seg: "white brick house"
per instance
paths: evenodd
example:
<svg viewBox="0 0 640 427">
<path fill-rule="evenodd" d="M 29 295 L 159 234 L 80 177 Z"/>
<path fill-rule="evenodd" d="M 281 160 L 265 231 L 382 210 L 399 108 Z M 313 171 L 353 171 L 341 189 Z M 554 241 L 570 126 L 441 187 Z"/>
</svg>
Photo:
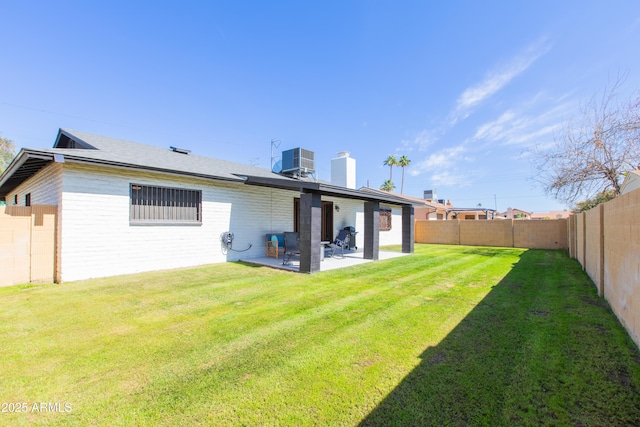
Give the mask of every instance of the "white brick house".
<svg viewBox="0 0 640 427">
<path fill-rule="evenodd" d="M 327 184 L 285 177 L 264 169 L 121 140 L 61 129 L 52 149 L 22 149 L 0 178 L 0 196 L 8 205 L 45 204 L 58 205 L 56 281 L 64 281 L 223 262 L 262 256 L 265 252 L 264 235 L 271 232 L 293 231 L 295 226 L 301 227 L 301 271 L 312 272 L 319 270 L 318 246 L 310 243 L 334 236 L 343 226 L 354 225 L 359 232 L 358 246 L 364 248 L 364 256 L 376 260 L 379 244 L 402 244 L 406 252 L 413 252 L 412 207 L 403 200 Z M 318 200 L 331 209 L 332 229 L 320 232 Z M 392 230 L 379 231 L 378 211 L 391 208 Z M 227 230 L 234 234 L 233 247 L 241 252 L 224 248 L 219 237 Z M 310 220 L 295 223 L 294 201 L 300 199 L 299 215 Z M 310 249 L 303 251 L 305 231 Z"/>
</svg>

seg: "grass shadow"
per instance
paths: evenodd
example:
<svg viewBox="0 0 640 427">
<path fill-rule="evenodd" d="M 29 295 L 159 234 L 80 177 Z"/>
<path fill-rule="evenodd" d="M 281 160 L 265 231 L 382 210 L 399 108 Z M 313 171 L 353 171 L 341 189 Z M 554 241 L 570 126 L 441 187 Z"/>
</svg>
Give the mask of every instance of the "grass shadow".
<svg viewBox="0 0 640 427">
<path fill-rule="evenodd" d="M 456 327 L 437 346 L 428 348 L 420 355 L 421 363 L 361 421 L 360 426 L 495 425 L 640 425 L 640 354 L 603 299 L 598 298 L 595 287 L 577 263 L 561 251 L 545 251 L 529 250 L 523 254 L 518 263 Z"/>
</svg>

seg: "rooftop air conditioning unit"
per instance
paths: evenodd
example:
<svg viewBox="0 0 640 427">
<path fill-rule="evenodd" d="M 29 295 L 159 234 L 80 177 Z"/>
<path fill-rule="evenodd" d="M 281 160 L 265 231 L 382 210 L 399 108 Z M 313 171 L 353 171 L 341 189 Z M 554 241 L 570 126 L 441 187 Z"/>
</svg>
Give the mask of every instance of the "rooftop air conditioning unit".
<svg viewBox="0 0 640 427">
<path fill-rule="evenodd" d="M 282 152 L 282 173 L 289 174 L 295 174 L 300 176 L 304 176 L 315 173 L 315 155 L 313 151 L 299 148 L 287 150 Z"/>
</svg>

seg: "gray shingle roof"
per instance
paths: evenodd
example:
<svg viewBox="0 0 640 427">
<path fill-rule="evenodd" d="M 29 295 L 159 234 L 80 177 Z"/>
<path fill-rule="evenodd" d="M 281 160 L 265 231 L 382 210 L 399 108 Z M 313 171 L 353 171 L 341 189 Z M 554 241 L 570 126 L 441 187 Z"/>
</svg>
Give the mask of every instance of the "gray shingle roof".
<svg viewBox="0 0 640 427">
<path fill-rule="evenodd" d="M 55 161 L 73 162 L 150 171 L 217 180 L 238 182 L 247 184 L 302 191 L 311 191 L 363 200 L 373 200 L 405 205 L 411 203 L 387 193 L 376 195 L 358 190 L 344 188 L 306 178 L 298 179 L 276 174 L 267 169 L 234 162 L 191 154 L 183 154 L 172 150 L 73 130 L 60 129 L 53 149 L 22 149 L 6 170 L 0 177 L 0 200 L 4 199 L 9 192 L 33 175 L 49 163 Z"/>
<path fill-rule="evenodd" d="M 66 137 L 90 146 L 96 149 L 70 148 L 56 148 L 41 150 L 39 151 L 61 154 L 70 159 L 85 160 L 100 163 L 134 167 L 140 169 L 145 169 L 236 181 L 243 181 L 238 177 L 247 175 L 269 177 L 273 177 L 274 173 L 267 169 L 193 154 L 184 154 L 175 152 L 169 149 L 107 137 L 95 135 L 89 133 L 64 129 L 60 129 L 56 144 L 62 138 Z"/>
</svg>

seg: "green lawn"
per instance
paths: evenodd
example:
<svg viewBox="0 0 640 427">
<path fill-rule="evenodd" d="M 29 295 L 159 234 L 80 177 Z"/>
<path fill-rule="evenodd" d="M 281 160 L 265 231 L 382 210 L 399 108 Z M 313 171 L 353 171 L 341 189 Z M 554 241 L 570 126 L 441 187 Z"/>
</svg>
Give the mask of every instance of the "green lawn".
<svg viewBox="0 0 640 427">
<path fill-rule="evenodd" d="M 640 425 L 640 353 L 577 263 L 561 251 L 552 251 L 434 245 L 416 245 L 415 255 L 311 275 L 303 275 L 235 263 L 61 284 L 0 288 L 0 398 L 3 410 L 28 409 L 23 413 L 0 413 L 0 425 L 293 425 L 633 425 Z"/>
</svg>

